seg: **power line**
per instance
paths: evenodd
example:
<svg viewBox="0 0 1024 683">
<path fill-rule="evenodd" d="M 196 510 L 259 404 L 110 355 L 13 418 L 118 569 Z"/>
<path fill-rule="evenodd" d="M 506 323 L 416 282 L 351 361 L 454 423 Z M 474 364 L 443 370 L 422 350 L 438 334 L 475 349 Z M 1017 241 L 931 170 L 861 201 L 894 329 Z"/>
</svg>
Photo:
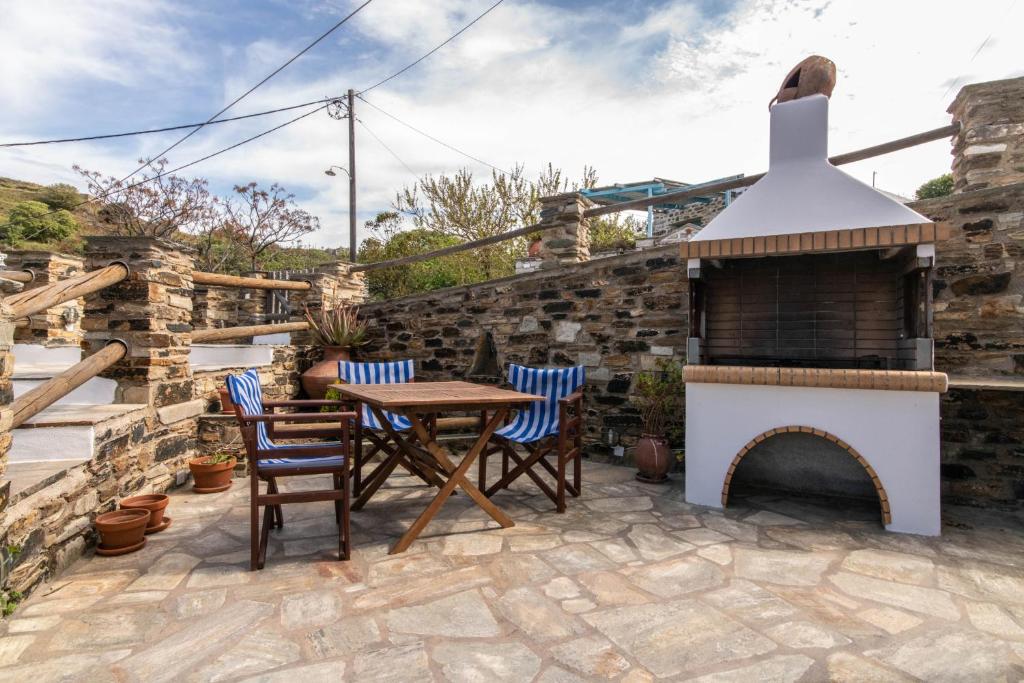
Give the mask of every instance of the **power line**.
<svg viewBox="0 0 1024 683">
<path fill-rule="evenodd" d="M 442 48 L 467 30 L 502 3 L 505 0 L 499 0 L 465 26 L 440 44 L 410 64 L 375 84 L 357 93 L 362 95 L 386 83 L 402 74 L 420 63 Z"/>
<path fill-rule="evenodd" d="M 73 205 L 72 209 L 95 201 L 104 199 L 114 194 L 126 191 L 163 177 L 172 174 L 213 158 L 270 134 L 327 108 L 328 103 L 302 114 L 281 124 L 195 160 L 169 170 L 163 171 L 152 176 L 126 186 L 110 190 L 104 193 Z M 30 239 L 40 232 L 39 231 L 23 237 L 22 239 Z M 52 215 L 60 210 L 53 210 L 40 216 Z M 6 227 L 10 225 L 9 221 L 0 227 Z"/>
<path fill-rule="evenodd" d="M 511 173 L 467 153 L 405 122 L 374 104 L 370 102 L 360 95 L 356 95 L 362 101 L 395 121 L 421 135 L 453 151 L 482 165 L 506 175 L 511 175 Z"/>
<path fill-rule="evenodd" d="M 357 118 L 357 122 L 365 128 L 368 133 L 386 150 L 418 181 L 419 177 L 403 159 L 395 152 L 377 135 L 361 119 Z"/>
<path fill-rule="evenodd" d="M 195 123 L 111 134 L 104 134 L 70 138 L 51 139 L 9 143 L 0 143 L 0 148 L 6 148 L 99 140 L 144 135 L 198 127 L 247 119 L 298 109 L 331 101 L 337 98 L 325 98 L 319 100 L 228 118 L 210 120 L 205 123 Z"/>
<path fill-rule="evenodd" d="M 259 82 L 209 118 L 206 122 L 188 133 L 170 146 L 158 154 L 149 158 L 143 165 L 120 180 L 123 182 L 150 165 L 153 159 L 161 158 L 204 127 L 271 79 L 312 48 L 340 27 L 374 0 L 366 0 L 362 4 L 297 53 Z"/>
</svg>

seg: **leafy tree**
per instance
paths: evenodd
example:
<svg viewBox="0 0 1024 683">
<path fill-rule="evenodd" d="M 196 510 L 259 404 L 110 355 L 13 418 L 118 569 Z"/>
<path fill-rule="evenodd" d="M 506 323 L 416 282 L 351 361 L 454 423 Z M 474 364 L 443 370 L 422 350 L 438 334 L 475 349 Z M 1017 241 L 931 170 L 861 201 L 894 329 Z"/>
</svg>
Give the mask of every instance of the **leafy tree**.
<svg viewBox="0 0 1024 683">
<path fill-rule="evenodd" d="M 69 184 L 63 183 L 51 184 L 40 192 L 39 196 L 39 200 L 54 210 L 64 209 L 71 210 L 83 201 L 76 187 Z"/>
<path fill-rule="evenodd" d="M 170 174 L 164 175 L 167 159 L 150 161 L 148 166 L 126 182 L 112 176 L 104 176 L 99 172 L 87 170 L 77 165 L 73 167 L 86 181 L 89 192 L 101 206 L 99 215 L 115 235 L 169 237 L 180 231 L 195 233 L 208 229 L 216 217 L 215 203 L 207 188 L 207 181 L 202 179 L 188 179 Z M 140 159 L 139 164 L 145 164 L 146 160 Z"/>
<path fill-rule="evenodd" d="M 598 181 L 595 171 L 587 166 L 581 181 L 570 183 L 561 170 L 549 165 L 532 182 L 525 177 L 523 166 L 517 164 L 508 175 L 493 170 L 490 183 L 476 184 L 471 170 L 463 169 L 451 176 L 425 176 L 410 187 L 403 188 L 397 195 L 394 205 L 397 210 L 412 215 L 415 228 L 457 238 L 461 243 L 498 235 L 539 221 L 540 197 L 585 187 L 591 187 Z M 526 240 L 521 238 L 501 242 L 475 251 L 485 280 L 512 274 L 514 270 L 514 261 L 525 249 Z"/>
<path fill-rule="evenodd" d="M 66 239 L 74 233 L 78 226 L 71 213 L 63 209 L 53 211 L 44 203 L 30 200 L 17 203 L 10 209 L 6 223 L 0 225 L 0 240 L 13 246 L 23 241 L 51 242 Z"/>
<path fill-rule="evenodd" d="M 312 269 L 337 260 L 337 256 L 327 249 L 304 246 L 299 245 L 295 247 L 273 247 L 267 250 L 260 265 L 263 270 L 274 271 L 285 270 L 298 271 Z"/>
<path fill-rule="evenodd" d="M 635 247 L 636 239 L 644 234 L 646 229 L 646 222 L 634 216 L 619 213 L 592 218 L 589 225 L 590 249 L 591 253 L 615 249 L 631 249 Z"/>
<path fill-rule="evenodd" d="M 386 299 L 404 296 L 409 294 L 484 280 L 481 266 L 471 251 L 402 266 L 367 272 L 367 285 L 370 296 L 376 299 Z M 452 235 L 445 235 L 422 227 L 403 232 L 401 215 L 393 211 L 380 212 L 373 220 L 364 223 L 372 235 L 363 241 L 357 256 L 360 263 L 371 263 L 424 253 L 459 244 L 462 240 Z"/>
<path fill-rule="evenodd" d="M 952 174 L 948 173 L 928 181 L 923 184 L 916 190 L 916 199 L 926 199 L 946 196 L 952 194 L 954 187 L 954 182 Z"/>
<path fill-rule="evenodd" d="M 272 247 L 290 244 L 319 229 L 319 219 L 298 207 L 294 201 L 294 196 L 276 183 L 266 190 L 259 188 L 255 181 L 246 185 L 234 186 L 235 197 L 224 204 L 229 227 L 240 242 L 242 248 L 249 260 L 252 270 L 257 270 L 261 257 Z"/>
</svg>

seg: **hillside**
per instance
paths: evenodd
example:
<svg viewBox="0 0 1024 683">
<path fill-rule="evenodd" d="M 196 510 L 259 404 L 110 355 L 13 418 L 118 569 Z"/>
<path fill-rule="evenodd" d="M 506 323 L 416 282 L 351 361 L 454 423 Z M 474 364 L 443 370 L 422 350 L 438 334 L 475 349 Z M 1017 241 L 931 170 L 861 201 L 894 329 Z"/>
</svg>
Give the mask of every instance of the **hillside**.
<svg viewBox="0 0 1024 683">
<path fill-rule="evenodd" d="M 22 201 L 40 201 L 40 196 L 46 186 L 26 181 L 4 177 L 0 177 L 0 221 L 5 221 L 10 208 Z M 79 235 L 107 234 L 105 228 L 97 219 L 97 207 L 93 204 L 86 204 L 71 211 L 79 225 Z M 27 243 L 18 247 L 25 249 L 40 248 L 74 252 L 80 251 L 79 240 L 72 239 L 58 245 Z M 83 201 L 88 197 L 84 194 L 80 196 Z"/>
</svg>

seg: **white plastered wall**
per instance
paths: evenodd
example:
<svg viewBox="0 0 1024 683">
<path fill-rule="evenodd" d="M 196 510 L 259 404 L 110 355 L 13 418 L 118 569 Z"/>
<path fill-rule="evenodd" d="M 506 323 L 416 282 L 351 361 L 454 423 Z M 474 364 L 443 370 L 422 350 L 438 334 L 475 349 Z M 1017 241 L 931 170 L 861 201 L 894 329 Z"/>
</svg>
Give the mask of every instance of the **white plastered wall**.
<svg viewBox="0 0 1024 683">
<path fill-rule="evenodd" d="M 687 502 L 719 508 L 726 472 L 738 452 L 753 438 L 771 429 L 797 425 L 821 429 L 845 441 L 874 468 L 889 498 L 891 516 L 890 531 L 939 536 L 941 526 L 940 493 L 939 393 L 919 392 L 720 384 L 688 382 L 686 388 L 686 465 L 685 494 Z"/>
</svg>

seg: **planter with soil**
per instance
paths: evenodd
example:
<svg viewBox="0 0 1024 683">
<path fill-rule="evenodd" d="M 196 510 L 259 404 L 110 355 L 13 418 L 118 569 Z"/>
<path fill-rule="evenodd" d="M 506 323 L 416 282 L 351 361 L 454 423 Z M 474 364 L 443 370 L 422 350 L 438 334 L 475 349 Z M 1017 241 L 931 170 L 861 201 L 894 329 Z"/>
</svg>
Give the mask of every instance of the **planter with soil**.
<svg viewBox="0 0 1024 683">
<path fill-rule="evenodd" d="M 188 465 L 194 480 L 193 490 L 197 493 L 215 493 L 227 490 L 232 486 L 233 469 L 238 461 L 234 456 L 223 454 L 209 456 L 204 456 L 190 460 Z"/>
</svg>

